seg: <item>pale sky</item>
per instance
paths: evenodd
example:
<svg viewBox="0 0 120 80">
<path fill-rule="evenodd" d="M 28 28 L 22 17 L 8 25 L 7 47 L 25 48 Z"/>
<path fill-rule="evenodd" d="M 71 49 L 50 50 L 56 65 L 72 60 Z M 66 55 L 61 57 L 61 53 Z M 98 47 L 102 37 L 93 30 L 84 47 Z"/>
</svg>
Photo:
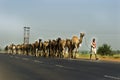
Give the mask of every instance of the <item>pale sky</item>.
<svg viewBox="0 0 120 80">
<path fill-rule="evenodd" d="M 104 43 L 111 45 L 112 49 L 115 50 L 120 50 L 120 0 L 0 0 L 0 47 L 4 47 L 9 44 L 13 43 L 18 44 L 22 44 L 23 42 L 23 27 L 26 26 L 31 27 L 30 32 L 30 43 L 32 43 L 40 38 L 44 40 L 53 39 L 60 37 L 64 39 L 68 38 L 72 38 L 73 35 L 77 35 L 79 38 L 79 33 L 81 32 L 85 32 L 86 34 L 81 47 L 80 50 L 89 50 L 89 49 L 86 45 L 85 39 L 86 37 L 87 45 L 90 45 L 90 41 L 94 36 L 97 40 L 97 45 L 99 46 L 103 44 Z"/>
</svg>

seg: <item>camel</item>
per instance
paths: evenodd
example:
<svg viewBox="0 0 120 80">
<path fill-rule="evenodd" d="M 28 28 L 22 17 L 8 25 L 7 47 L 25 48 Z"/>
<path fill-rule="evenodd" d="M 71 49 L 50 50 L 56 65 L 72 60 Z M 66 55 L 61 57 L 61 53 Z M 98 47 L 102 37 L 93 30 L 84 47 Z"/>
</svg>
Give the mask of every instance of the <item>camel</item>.
<svg viewBox="0 0 120 80">
<path fill-rule="evenodd" d="M 80 33 L 80 40 L 77 36 L 73 36 L 72 39 L 66 39 L 66 46 L 68 49 L 70 59 L 71 58 L 76 58 L 76 54 L 78 51 L 78 49 L 82 42 L 83 38 L 85 34 L 84 33 Z"/>
<path fill-rule="evenodd" d="M 8 54 L 12 54 L 12 45 L 7 45 L 4 49 Z"/>
<path fill-rule="evenodd" d="M 76 59 L 76 54 L 78 51 L 78 49 L 82 42 L 83 38 L 85 34 L 84 33 L 80 33 L 80 38 L 79 40 L 77 36 L 73 36 L 72 39 L 72 44 L 73 48 L 72 46 L 73 50 L 73 53 L 75 53 L 75 55 L 72 54 L 74 59 L 75 57 Z"/>
<path fill-rule="evenodd" d="M 48 50 L 49 52 L 49 56 L 52 57 L 60 57 L 60 58 L 64 57 L 64 53 L 66 41 L 61 39 L 62 38 L 58 38 L 55 40 L 49 40 Z"/>
<path fill-rule="evenodd" d="M 13 54 L 17 53 L 16 52 L 16 45 L 12 43 L 12 44 L 8 46 L 8 53 Z"/>
<path fill-rule="evenodd" d="M 64 40 L 60 38 L 58 38 L 55 40 L 51 40 L 42 42 L 42 41 L 40 38 L 39 41 L 35 41 L 34 43 L 30 44 L 20 44 L 16 45 L 12 44 L 10 46 L 6 46 L 6 48 L 4 49 L 8 50 L 8 53 L 14 53 L 14 54 L 16 53 L 21 54 L 21 52 L 24 54 L 29 55 L 31 52 L 31 55 L 37 56 L 41 55 L 46 57 L 47 56 L 54 57 L 58 56 L 57 57 L 63 58 L 65 54 L 66 48 L 68 49 L 69 57 L 76 58 L 76 54 L 78 51 L 78 49 L 80 45 L 82 42 L 83 38 L 85 34 L 84 33 L 80 33 L 80 38 L 76 37 L 78 36 L 73 36 L 72 39 L 68 39 Z"/>
<path fill-rule="evenodd" d="M 39 39 L 39 43 L 38 41 L 34 41 L 36 42 L 32 44 L 33 50 L 33 52 L 32 52 L 35 57 L 36 55 L 36 57 L 40 55 L 38 51 L 41 51 L 42 49 L 42 44 L 43 46 L 42 39 Z"/>
<path fill-rule="evenodd" d="M 49 40 L 49 43 L 48 48 L 49 52 L 47 53 L 49 53 L 49 57 L 54 57 L 57 49 L 56 48 L 56 40 Z"/>
<path fill-rule="evenodd" d="M 38 41 L 34 41 L 36 42 L 32 44 L 33 50 L 33 54 L 34 56 L 38 56 L 37 52 L 38 53 L 39 42 Z"/>
<path fill-rule="evenodd" d="M 43 51 L 43 44 L 42 39 L 39 39 L 39 43 L 38 50 L 38 56 L 41 56 Z"/>
<path fill-rule="evenodd" d="M 22 45 L 20 44 L 17 45 L 11 44 L 9 46 L 8 44 L 5 48 L 5 51 L 9 52 L 7 53 L 14 54 L 12 53 L 16 54 L 14 53 L 18 54 L 21 54 L 22 49 Z"/>
<path fill-rule="evenodd" d="M 64 58 L 65 52 L 65 50 L 66 40 L 64 40 L 60 38 L 56 39 L 56 41 L 55 48 L 53 48 L 57 51 L 55 51 L 55 55 L 61 58 Z"/>
<path fill-rule="evenodd" d="M 68 48 L 68 52 L 65 53 L 69 53 L 68 56 L 69 57 L 71 57 L 72 47 L 72 40 L 70 39 L 66 39 L 66 43 L 65 48 L 66 46 L 65 50 L 66 48 L 66 52 Z"/>
<path fill-rule="evenodd" d="M 65 56 L 65 50 L 66 44 L 66 40 L 61 40 L 59 44 L 60 48 L 60 52 L 62 53 L 60 53 L 63 59 Z"/>
<path fill-rule="evenodd" d="M 16 46 L 16 54 L 21 54 L 21 45 L 19 44 L 17 45 Z"/>
<path fill-rule="evenodd" d="M 19 44 L 17 47 L 17 49 L 18 51 L 17 50 L 18 54 L 24 54 L 24 44 Z"/>
<path fill-rule="evenodd" d="M 45 57 L 49 56 L 48 55 L 49 45 L 49 41 L 44 41 L 42 46 L 43 54 L 41 54 Z"/>
<path fill-rule="evenodd" d="M 33 48 L 32 44 L 22 44 L 22 48 L 23 54 L 30 55 L 30 54 L 33 50 Z"/>
</svg>

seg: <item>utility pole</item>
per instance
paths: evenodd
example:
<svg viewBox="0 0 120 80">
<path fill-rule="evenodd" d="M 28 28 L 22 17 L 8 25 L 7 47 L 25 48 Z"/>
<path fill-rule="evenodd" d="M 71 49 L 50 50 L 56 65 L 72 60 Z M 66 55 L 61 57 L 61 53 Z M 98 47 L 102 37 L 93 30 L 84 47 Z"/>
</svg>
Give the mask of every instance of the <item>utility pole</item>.
<svg viewBox="0 0 120 80">
<path fill-rule="evenodd" d="M 30 32 L 30 27 L 24 27 L 24 44 L 29 44 L 29 40 Z"/>
</svg>

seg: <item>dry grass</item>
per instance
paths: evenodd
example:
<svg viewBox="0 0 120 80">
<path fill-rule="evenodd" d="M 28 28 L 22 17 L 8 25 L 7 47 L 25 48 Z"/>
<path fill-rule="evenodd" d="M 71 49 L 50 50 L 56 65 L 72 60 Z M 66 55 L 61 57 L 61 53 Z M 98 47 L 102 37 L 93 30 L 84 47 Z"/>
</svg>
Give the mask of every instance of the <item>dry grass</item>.
<svg viewBox="0 0 120 80">
<path fill-rule="evenodd" d="M 102 60 L 111 61 L 120 62 L 120 55 L 114 55 L 112 56 L 100 56 L 101 61 Z"/>
<path fill-rule="evenodd" d="M 97 55 L 99 59 L 99 60 L 110 61 L 120 62 L 120 53 L 119 55 L 107 56 L 103 56 Z M 78 59 L 89 59 L 90 55 L 88 54 L 78 54 L 76 55 Z M 95 56 L 93 54 L 92 59 L 95 59 Z"/>
</svg>

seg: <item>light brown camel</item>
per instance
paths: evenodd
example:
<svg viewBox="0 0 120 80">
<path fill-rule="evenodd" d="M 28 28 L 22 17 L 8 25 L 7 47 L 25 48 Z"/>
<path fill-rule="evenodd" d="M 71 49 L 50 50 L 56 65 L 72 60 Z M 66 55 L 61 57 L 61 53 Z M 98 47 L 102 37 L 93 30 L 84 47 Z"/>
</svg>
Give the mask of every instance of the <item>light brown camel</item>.
<svg viewBox="0 0 120 80">
<path fill-rule="evenodd" d="M 47 57 L 48 57 L 49 54 L 48 50 L 49 51 L 48 45 L 49 47 L 49 41 L 44 41 L 42 47 L 43 52 L 42 56 Z"/>
<path fill-rule="evenodd" d="M 60 51 L 60 57 L 64 58 L 65 56 L 65 52 L 66 40 L 60 40 L 59 46 L 60 48 L 59 47 Z"/>
<path fill-rule="evenodd" d="M 80 33 L 80 40 L 77 36 L 73 36 L 71 40 L 69 39 L 66 40 L 66 46 L 68 47 L 69 57 L 72 58 L 70 57 L 75 58 L 76 58 L 76 54 L 78 51 L 78 49 L 82 42 L 83 38 L 85 34 L 86 33 Z"/>
<path fill-rule="evenodd" d="M 17 45 L 16 46 L 16 54 L 21 54 L 21 45 L 19 44 Z"/>
<path fill-rule="evenodd" d="M 12 43 L 12 44 L 8 46 L 8 53 L 15 54 L 16 52 L 16 45 Z"/>
</svg>

